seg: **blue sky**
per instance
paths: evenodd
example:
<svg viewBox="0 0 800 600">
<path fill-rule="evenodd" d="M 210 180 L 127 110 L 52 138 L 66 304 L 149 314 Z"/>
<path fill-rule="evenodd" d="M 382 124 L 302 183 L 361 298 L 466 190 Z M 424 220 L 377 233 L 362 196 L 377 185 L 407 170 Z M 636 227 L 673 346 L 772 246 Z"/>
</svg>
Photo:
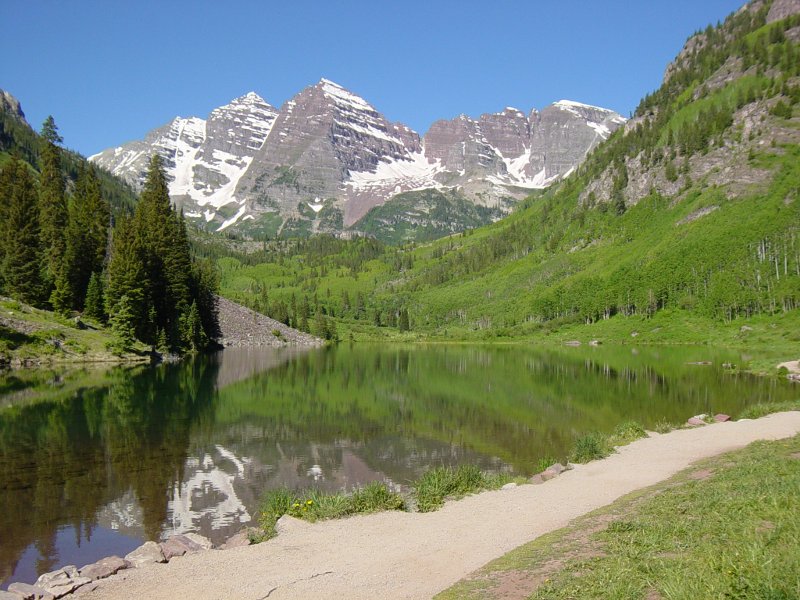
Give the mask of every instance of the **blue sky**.
<svg viewBox="0 0 800 600">
<path fill-rule="evenodd" d="M 665 67 L 691 33 L 723 18 L 743 4 L 743 0 L 475 1 L 471 0 L 349 1 L 289 2 L 247 1 L 0 0 L 2 22 L 0 87 L 16 95 L 35 129 L 52 113 L 68 146 L 87 155 L 138 138 L 177 115 L 206 117 L 211 110 L 252 89 L 278 108 L 293 95 L 325 76 L 364 97 L 391 121 L 401 121 L 423 134 L 433 121 L 463 113 L 473 116 L 511 106 L 527 111 L 566 98 L 615 109 L 627 117 L 644 94 L 658 87 Z"/>
</svg>

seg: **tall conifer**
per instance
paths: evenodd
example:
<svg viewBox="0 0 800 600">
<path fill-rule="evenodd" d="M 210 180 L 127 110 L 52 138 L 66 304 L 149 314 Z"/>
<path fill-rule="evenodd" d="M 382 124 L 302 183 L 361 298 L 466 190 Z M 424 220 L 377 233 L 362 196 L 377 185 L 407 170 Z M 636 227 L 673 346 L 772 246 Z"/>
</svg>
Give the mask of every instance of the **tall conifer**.
<svg viewBox="0 0 800 600">
<path fill-rule="evenodd" d="M 53 286 L 60 272 L 65 246 L 65 233 L 68 217 L 65 190 L 65 181 L 62 169 L 60 151 L 57 145 L 63 141 L 59 134 L 52 116 L 48 116 L 43 124 L 41 132 L 42 140 L 42 148 L 40 157 L 39 208 L 40 237 L 43 254 L 42 268 L 45 285 L 49 288 Z"/>
<path fill-rule="evenodd" d="M 11 162 L 6 168 L 9 172 L 4 174 L 3 180 L 7 196 L 3 199 L 6 204 L 4 211 L 3 251 L 2 276 L 5 292 L 17 299 L 30 304 L 39 304 L 43 297 L 43 287 L 40 272 L 41 261 L 39 219 L 39 210 L 34 182 L 26 164 L 17 158 L 13 158 Z"/>
<path fill-rule="evenodd" d="M 110 210 L 108 203 L 101 196 L 99 181 L 92 165 L 86 167 L 82 166 L 79 172 L 73 196 L 69 205 L 69 222 L 66 234 L 66 244 L 64 260 L 64 269 L 67 274 L 74 308 L 79 310 L 83 308 L 88 285 L 92 274 L 102 271 L 107 247 Z"/>
<path fill-rule="evenodd" d="M 108 268 L 108 279 L 105 292 L 106 313 L 112 316 L 118 311 L 118 305 L 124 295 L 132 316 L 136 327 L 136 335 L 141 339 L 147 336 L 149 331 L 148 314 L 148 306 L 146 292 L 148 285 L 146 273 L 144 267 L 141 248 L 130 219 L 122 218 L 114 229 L 111 253 Z"/>
</svg>

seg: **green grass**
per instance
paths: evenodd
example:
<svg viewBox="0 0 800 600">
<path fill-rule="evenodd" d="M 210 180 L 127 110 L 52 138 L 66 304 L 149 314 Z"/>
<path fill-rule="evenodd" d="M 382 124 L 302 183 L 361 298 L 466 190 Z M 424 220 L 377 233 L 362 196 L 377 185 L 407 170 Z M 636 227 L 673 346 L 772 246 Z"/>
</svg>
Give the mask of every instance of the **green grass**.
<svg viewBox="0 0 800 600">
<path fill-rule="evenodd" d="M 315 490 L 297 491 L 281 488 L 269 491 L 264 497 L 261 503 L 258 522 L 262 532 L 261 539 L 269 539 L 277 534 L 276 523 L 284 514 L 311 522 L 320 520 L 340 518 L 356 514 L 365 514 L 388 510 L 405 510 L 405 501 L 401 495 L 388 489 L 385 483 L 373 482 L 348 494 L 343 492 L 331 494 Z"/>
<path fill-rule="evenodd" d="M 775 402 L 759 403 L 749 407 L 742 412 L 739 418 L 744 418 L 753 419 L 768 415 L 773 413 L 785 411 L 793 411 L 800 410 L 800 389 L 798 389 L 798 400 L 785 402 Z"/>
<path fill-rule="evenodd" d="M 797 550 L 800 537 L 800 435 L 789 440 L 754 443 L 745 449 L 702 462 L 662 484 L 628 496 L 607 507 L 579 519 L 566 528 L 540 538 L 501 557 L 439 595 L 438 598 L 500 598 L 509 582 L 517 586 L 515 591 L 533 599 L 597 598 L 612 599 L 721 599 L 725 598 L 784 599 L 800 597 L 800 554 Z"/>
<path fill-rule="evenodd" d="M 478 467 L 471 465 L 462 465 L 456 468 L 448 467 L 438 467 L 428 470 L 414 485 L 413 496 L 419 512 L 429 512 L 434 511 L 443 506 L 445 499 L 450 498 L 455 499 L 484 490 L 497 489 L 503 485 L 513 481 L 512 477 L 502 474 L 489 474 L 481 471 Z"/>
<path fill-rule="evenodd" d="M 577 463 L 584 463 L 604 458 L 608 456 L 612 453 L 613 449 L 609 443 L 608 436 L 595 432 L 591 432 L 581 436 L 576 439 L 575 446 L 570 456 L 571 461 Z"/>
<path fill-rule="evenodd" d="M 571 462 L 584 463 L 604 458 L 613 453 L 615 446 L 621 446 L 647 436 L 645 429 L 638 423 L 634 421 L 626 421 L 615 428 L 613 434 L 607 435 L 596 432 L 591 432 L 578 437 L 570 457 Z"/>
<path fill-rule="evenodd" d="M 9 319 L 7 326 L 0 323 L 0 364 L 6 362 L 23 364 L 32 362 L 57 363 L 114 362 L 149 361 L 148 348 L 143 344 L 138 343 L 121 354 L 109 351 L 109 347 L 114 345 L 115 338 L 108 329 L 89 319 L 83 321 L 89 326 L 80 330 L 72 320 L 62 315 L 49 311 L 38 309 L 4 297 L 0 302 L 0 316 Z M 14 328 L 20 322 L 27 332 L 23 333 Z"/>
</svg>

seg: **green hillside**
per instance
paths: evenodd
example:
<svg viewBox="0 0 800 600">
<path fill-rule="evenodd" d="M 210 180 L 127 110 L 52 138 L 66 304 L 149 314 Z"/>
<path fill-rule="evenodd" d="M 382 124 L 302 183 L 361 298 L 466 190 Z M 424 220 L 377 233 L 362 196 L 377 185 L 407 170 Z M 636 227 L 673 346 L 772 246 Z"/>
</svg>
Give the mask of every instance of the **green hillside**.
<svg viewBox="0 0 800 600">
<path fill-rule="evenodd" d="M 11 155 L 15 154 L 29 164 L 38 172 L 41 168 L 41 153 L 42 145 L 41 136 L 37 133 L 24 121 L 4 109 L 0 103 L 0 169 L 10 160 Z M 131 212 L 135 204 L 136 194 L 128 184 L 99 167 L 94 167 L 100 183 L 102 196 L 107 200 L 115 211 L 123 210 Z M 85 158 L 76 152 L 59 147 L 62 167 L 71 186 L 77 180 L 80 169 L 88 163 Z"/>
<path fill-rule="evenodd" d="M 411 330 L 420 336 L 452 338 L 545 336 L 587 325 L 618 337 L 642 326 L 619 327 L 616 322 L 636 323 L 658 318 L 671 333 L 659 341 L 698 341 L 723 338 L 714 331 L 739 332 L 738 323 L 781 316 L 781 327 L 789 328 L 779 342 L 800 352 L 799 339 L 791 339 L 800 301 L 800 79 L 799 16 L 767 24 L 768 2 L 760 10 L 742 10 L 719 26 L 696 34 L 672 66 L 663 86 L 642 101 L 633 119 L 593 153 L 579 170 L 563 183 L 521 203 L 513 214 L 499 222 L 420 246 L 389 247 L 373 244 L 369 255 L 361 252 L 367 241 L 331 242 L 323 253 L 276 241 L 246 255 L 231 252 L 220 262 L 223 292 L 269 313 L 282 304 L 288 320 L 297 319 L 290 306 L 304 303 L 337 319 L 339 336 L 373 337 L 396 336 L 400 311 L 408 310 Z M 675 327 L 688 319 L 692 327 Z M 388 239 L 401 242 L 402 233 Z"/>
</svg>

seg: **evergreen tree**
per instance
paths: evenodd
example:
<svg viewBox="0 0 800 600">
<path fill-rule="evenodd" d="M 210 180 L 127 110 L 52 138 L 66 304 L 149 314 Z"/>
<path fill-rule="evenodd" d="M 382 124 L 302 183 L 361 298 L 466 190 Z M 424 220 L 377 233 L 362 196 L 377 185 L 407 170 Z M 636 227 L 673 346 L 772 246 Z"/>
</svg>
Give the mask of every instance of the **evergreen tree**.
<svg viewBox="0 0 800 600">
<path fill-rule="evenodd" d="M 118 306 L 122 298 L 126 296 L 129 307 L 135 318 L 137 337 L 146 337 L 148 331 L 146 293 L 148 285 L 139 243 L 134 234 L 132 222 L 126 218 L 122 218 L 114 229 L 112 240 L 111 253 L 108 268 L 108 278 L 105 293 L 105 301 L 106 313 L 111 316 L 115 315 L 118 311 Z"/>
<path fill-rule="evenodd" d="M 205 348 L 208 342 L 202 324 L 197 303 L 193 301 L 188 311 L 181 316 L 181 330 L 183 345 L 191 351 L 196 352 Z"/>
<path fill-rule="evenodd" d="M 192 278 L 193 286 L 192 294 L 196 302 L 207 343 L 211 340 L 216 340 L 222 335 L 219 326 L 219 320 L 217 296 L 219 287 L 219 277 L 213 263 L 209 260 L 200 260 L 193 263 L 193 274 Z"/>
<path fill-rule="evenodd" d="M 120 353 L 132 347 L 135 341 L 136 315 L 135 305 L 127 295 L 122 295 L 116 305 L 116 309 L 111 315 L 110 319 L 111 329 L 116 339 L 114 350 Z"/>
<path fill-rule="evenodd" d="M 83 314 L 89 318 L 93 318 L 101 322 L 105 322 L 106 318 L 104 307 L 103 277 L 97 272 L 93 272 L 90 278 L 87 289 Z"/>
<path fill-rule="evenodd" d="M 41 246 L 43 250 L 43 259 L 42 268 L 45 284 L 51 288 L 59 275 L 65 248 L 65 232 L 68 219 L 64 176 L 62 170 L 60 149 L 56 146 L 62 142 L 52 116 L 48 116 L 41 129 L 42 147 L 40 158 L 39 199 Z"/>
<path fill-rule="evenodd" d="M 100 184 L 93 166 L 80 168 L 77 179 L 74 193 L 69 206 L 69 221 L 66 234 L 66 245 L 64 259 L 64 267 L 68 275 L 74 309 L 82 310 L 91 274 L 102 271 L 107 250 L 110 207 L 101 195 Z"/>
<path fill-rule="evenodd" d="M 66 268 L 63 264 L 56 278 L 54 287 L 50 295 L 49 301 L 53 311 L 64 314 L 68 314 L 73 304 L 73 296 Z"/>
<path fill-rule="evenodd" d="M 156 319 L 155 327 L 165 329 L 172 346 L 180 345 L 179 319 L 189 308 L 191 298 L 190 294 L 191 260 L 188 240 L 183 219 L 176 214 L 170 202 L 166 177 L 159 154 L 154 154 L 151 160 L 146 181 L 134 217 L 134 230 L 142 251 L 143 264 L 147 283 L 145 297 L 148 304 L 155 307 Z M 142 339 L 149 343 L 154 343 L 156 339 Z"/>
<path fill-rule="evenodd" d="M 26 164 L 17 158 L 13 158 L 4 171 L 3 184 L 5 197 L 1 201 L 5 203 L 3 237 L 0 241 L 3 245 L 2 277 L 5 293 L 24 302 L 36 305 L 42 301 L 44 289 L 40 268 L 42 259 L 40 241 L 39 210 L 34 182 Z"/>
</svg>

